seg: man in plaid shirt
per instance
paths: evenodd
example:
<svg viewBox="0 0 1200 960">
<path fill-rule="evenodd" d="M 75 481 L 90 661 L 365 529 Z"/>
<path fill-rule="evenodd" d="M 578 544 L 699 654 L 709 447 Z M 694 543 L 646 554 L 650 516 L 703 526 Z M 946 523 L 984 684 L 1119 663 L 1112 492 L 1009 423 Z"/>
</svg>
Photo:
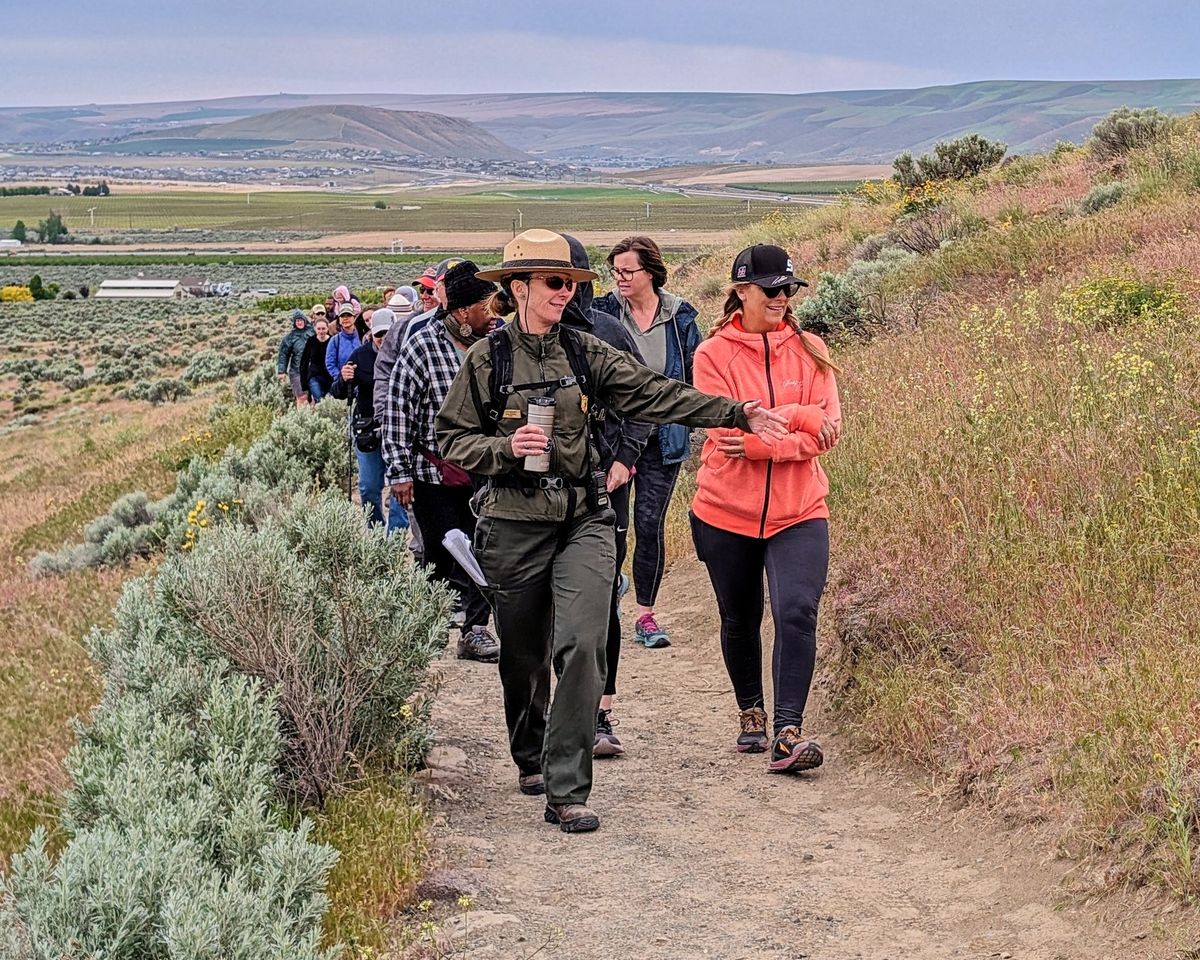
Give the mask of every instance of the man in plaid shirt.
<svg viewBox="0 0 1200 960">
<path fill-rule="evenodd" d="M 491 609 L 483 593 L 442 545 L 445 534 L 456 527 L 472 539 L 476 522 L 469 503 L 474 490 L 466 473 L 439 458 L 434 427 L 435 417 L 447 395 L 469 347 L 485 337 L 491 320 L 489 303 L 496 288 L 492 283 L 474 277 L 479 268 L 469 260 L 453 266 L 445 275 L 446 307 L 404 341 L 390 377 L 383 426 L 383 453 L 387 465 L 386 480 L 397 500 L 406 507 L 411 505 L 424 538 L 426 560 L 432 563 L 434 578 L 448 583 L 459 594 L 465 615 L 458 651 L 459 658 L 498 662 L 499 644 L 486 627 Z"/>
</svg>

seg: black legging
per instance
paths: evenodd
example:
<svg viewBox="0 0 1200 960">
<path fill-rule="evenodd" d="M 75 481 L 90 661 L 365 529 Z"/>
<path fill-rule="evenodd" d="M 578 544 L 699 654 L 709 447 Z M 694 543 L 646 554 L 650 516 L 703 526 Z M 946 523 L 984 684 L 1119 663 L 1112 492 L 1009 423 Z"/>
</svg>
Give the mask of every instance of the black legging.
<svg viewBox="0 0 1200 960">
<path fill-rule="evenodd" d="M 621 576 L 621 570 L 627 554 L 627 538 L 629 523 L 629 510 L 630 484 L 628 482 L 610 494 L 610 502 L 615 515 L 616 574 L 613 583 L 611 608 L 606 647 L 607 670 L 604 691 L 604 696 L 613 696 L 616 692 L 616 678 L 619 662 L 621 642 L 621 627 L 618 608 L 618 593 Z"/>
<path fill-rule="evenodd" d="M 772 666 L 774 711 L 773 728 L 776 734 L 787 725 L 801 726 L 814 671 L 818 606 L 827 578 L 829 545 L 827 520 L 823 518 L 800 522 L 764 540 L 725 531 L 691 516 L 691 526 L 698 557 L 706 564 L 718 603 L 721 620 L 721 647 L 740 710 L 763 707 L 761 628 L 763 613 L 763 572 L 767 574 L 775 631 Z"/>
<path fill-rule="evenodd" d="M 657 436 L 652 434 L 639 459 L 631 483 L 633 487 L 633 521 L 636 537 L 632 567 L 635 598 L 638 605 L 648 607 L 655 605 L 666 565 L 665 542 L 666 516 L 681 467 L 680 463 L 664 464 Z"/>
</svg>

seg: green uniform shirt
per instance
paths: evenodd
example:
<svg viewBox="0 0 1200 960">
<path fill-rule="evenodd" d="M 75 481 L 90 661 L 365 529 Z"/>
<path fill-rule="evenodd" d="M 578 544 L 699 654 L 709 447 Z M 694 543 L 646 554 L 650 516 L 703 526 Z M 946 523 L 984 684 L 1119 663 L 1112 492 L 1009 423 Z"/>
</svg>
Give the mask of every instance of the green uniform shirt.
<svg viewBox="0 0 1200 960">
<path fill-rule="evenodd" d="M 649 423 L 680 422 L 692 427 L 737 427 L 749 431 L 743 403 L 702 393 L 687 384 L 656 373 L 588 333 L 578 332 L 593 380 L 593 394 L 623 417 Z M 490 350 L 486 339 L 471 347 L 435 420 L 440 455 L 472 473 L 488 476 L 506 475 L 529 478 L 533 482 L 543 475 L 524 471 L 524 459 L 513 456 L 510 435 L 526 422 L 527 398 L 542 391 L 512 394 L 492 436 L 484 433 L 484 415 L 474 399 L 489 400 Z M 577 385 L 555 390 L 556 409 L 550 472 L 582 487 L 589 471 L 588 434 L 584 397 Z M 559 341 L 559 327 L 542 336 L 522 332 L 515 321 L 502 328 L 512 343 L 514 384 L 551 380 L 573 376 L 566 352 Z M 518 520 L 561 521 L 567 517 L 568 491 L 490 488 L 480 497 L 479 515 Z"/>
</svg>

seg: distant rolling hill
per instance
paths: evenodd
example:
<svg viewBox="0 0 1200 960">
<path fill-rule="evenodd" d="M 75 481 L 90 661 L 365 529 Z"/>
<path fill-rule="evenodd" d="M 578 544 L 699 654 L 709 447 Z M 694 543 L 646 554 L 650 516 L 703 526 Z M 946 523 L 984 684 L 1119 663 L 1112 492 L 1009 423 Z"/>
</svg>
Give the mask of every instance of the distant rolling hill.
<svg viewBox="0 0 1200 960">
<path fill-rule="evenodd" d="M 351 104 L 321 104 L 264 112 L 226 122 L 179 127 L 137 135 L 111 147 L 122 152 L 137 152 L 140 144 L 149 149 L 185 149 L 189 143 L 200 149 L 270 149 L 310 150 L 348 147 L 432 158 L 507 160 L 521 159 L 524 155 L 469 120 L 425 111 L 403 111 Z"/>
<path fill-rule="evenodd" d="M 499 147 L 557 159 L 656 159 L 683 162 L 747 161 L 758 163 L 889 162 L 899 151 L 926 149 L 938 140 L 973 131 L 1004 140 L 1017 153 L 1045 148 L 1058 139 L 1081 141 L 1100 117 L 1120 106 L 1156 106 L 1172 114 L 1200 110 L 1200 79 L 1130 81 L 992 81 L 905 90 L 871 90 L 800 94 L 660 93 L 573 93 L 446 95 L 367 94 L 334 96 L 287 94 L 151 104 L 0 108 L 0 142 L 85 139 L 133 132 L 158 137 L 197 136 L 197 128 L 181 125 L 186 119 L 241 117 L 228 123 L 206 126 L 203 135 L 246 141 L 287 139 L 299 143 L 347 143 L 365 146 L 378 134 L 384 142 L 416 144 L 398 128 L 375 114 L 354 113 L 354 107 L 431 112 L 472 122 L 503 143 Z M 457 139 L 441 140 L 437 127 L 427 129 L 426 144 L 449 151 Z M 475 150 L 501 149 L 476 140 Z"/>
</svg>

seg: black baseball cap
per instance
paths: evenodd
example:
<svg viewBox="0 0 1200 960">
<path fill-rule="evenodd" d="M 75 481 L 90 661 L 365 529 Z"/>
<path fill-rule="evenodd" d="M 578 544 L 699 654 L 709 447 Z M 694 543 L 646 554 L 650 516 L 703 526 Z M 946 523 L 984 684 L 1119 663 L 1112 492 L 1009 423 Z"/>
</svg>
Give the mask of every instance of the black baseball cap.
<svg viewBox="0 0 1200 960">
<path fill-rule="evenodd" d="M 767 244 L 757 244 L 744 249 L 736 256 L 731 269 L 731 280 L 735 283 L 751 283 L 765 288 L 789 285 L 808 286 L 807 282 L 794 276 L 793 262 L 786 250 L 778 246 Z"/>
</svg>

